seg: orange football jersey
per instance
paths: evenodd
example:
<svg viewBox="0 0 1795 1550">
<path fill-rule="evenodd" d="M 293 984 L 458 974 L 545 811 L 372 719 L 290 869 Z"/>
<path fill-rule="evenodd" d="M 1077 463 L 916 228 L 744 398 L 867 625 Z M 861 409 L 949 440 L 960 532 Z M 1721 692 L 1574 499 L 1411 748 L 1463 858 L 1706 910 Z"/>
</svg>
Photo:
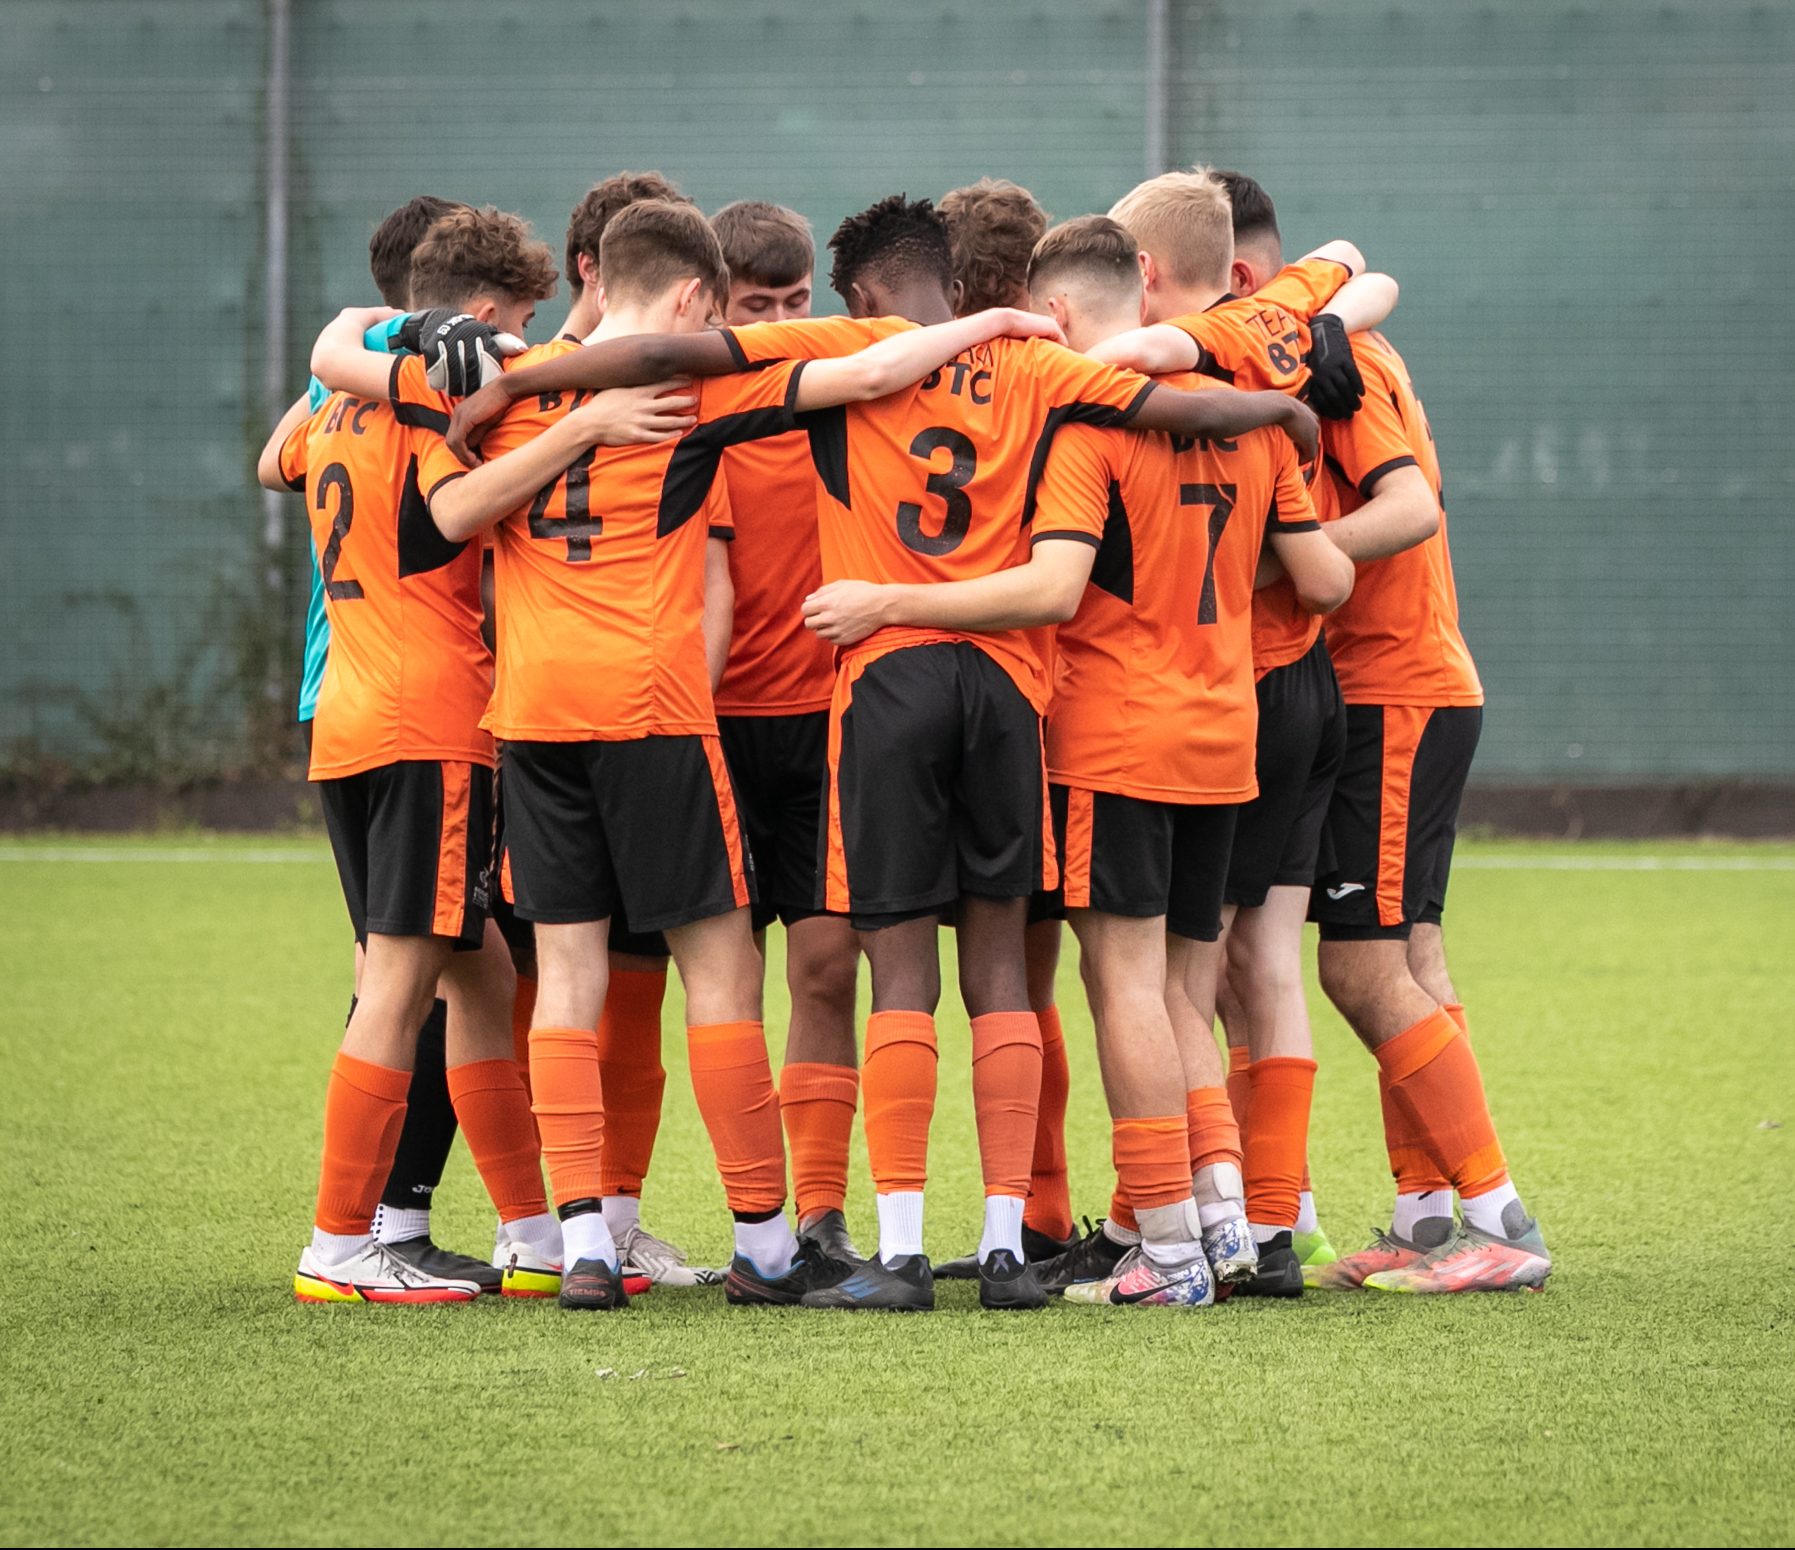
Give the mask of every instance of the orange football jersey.
<svg viewBox="0 0 1795 1550">
<path fill-rule="evenodd" d="M 816 513 L 816 481 L 807 439 L 800 431 L 731 446 L 723 455 L 723 477 L 736 523 L 730 563 L 735 595 L 732 633 L 727 664 L 716 694 L 717 713 L 734 716 L 788 715 L 828 710 L 835 678 L 832 648 L 803 623 L 801 601 L 822 582 Z"/>
<path fill-rule="evenodd" d="M 1201 352 L 1199 372 L 1244 390 L 1269 390 L 1300 394 L 1309 379 L 1306 357 L 1311 344 L 1308 321 L 1350 277 L 1346 267 L 1332 260 L 1303 260 L 1285 267 L 1264 287 L 1248 297 L 1225 296 L 1205 311 L 1168 321 L 1191 336 Z M 1321 630 L 1321 619 L 1301 606 L 1289 581 L 1281 577 L 1256 593 L 1253 614 L 1253 651 L 1257 676 L 1303 658 Z"/>
<path fill-rule="evenodd" d="M 1441 471 L 1431 431 L 1402 357 L 1378 334 L 1353 335 L 1352 346 L 1367 392 L 1359 412 L 1347 421 L 1323 421 L 1325 475 L 1339 516 L 1347 516 L 1364 504 L 1378 479 L 1397 467 L 1418 466 L 1442 503 L 1441 525 L 1435 536 L 1401 553 L 1358 566 L 1354 594 L 1327 621 L 1328 646 L 1347 703 L 1437 707 L 1482 705 L 1483 689 L 1461 630 L 1445 517 Z"/>
<path fill-rule="evenodd" d="M 314 724 L 310 778 L 335 779 L 404 760 L 493 763 L 493 743 L 479 723 L 492 687 L 493 659 L 481 635 L 481 545 L 446 541 L 432 522 L 423 491 L 461 468 L 439 436 L 448 421 L 445 399 L 423 387 L 422 363 L 414 356 L 394 361 L 393 380 L 408 361 L 416 364 L 420 390 L 410 407 L 336 393 L 288 437 L 280 452 L 281 473 L 291 488 L 304 494 L 324 587 L 331 642 Z"/>
<path fill-rule="evenodd" d="M 706 536 L 729 534 L 727 494 L 716 476 L 724 449 L 738 441 L 790 431 L 800 364 L 695 381 L 697 426 L 677 441 L 621 447 L 593 446 L 496 528 L 497 670 L 487 725 L 501 739 L 546 741 L 631 740 L 650 736 L 715 733 L 716 725 L 702 630 Z M 531 441 L 593 395 L 580 391 L 520 399 L 487 436 L 481 451 L 493 459 Z M 515 357 L 513 365 L 527 366 L 579 347 L 562 338 Z M 424 379 L 407 363 L 402 389 L 415 392 Z"/>
<path fill-rule="evenodd" d="M 923 380 L 882 399 L 802 415 L 820 488 L 817 501 L 823 578 L 922 583 L 982 577 L 1026 560 L 1029 487 L 1058 427 L 1072 422 L 1123 425 L 1152 387 L 1146 377 L 1099 364 L 1047 340 L 1002 338 L 970 350 Z M 827 335 L 812 321 L 759 324 L 727 331 L 746 366 L 802 353 L 841 354 L 908 326 L 896 320 L 829 319 Z M 993 656 L 1037 708 L 1045 710 L 1047 688 L 1037 652 L 1025 631 L 957 632 L 903 626 L 880 631 L 842 653 L 845 658 L 876 656 L 901 647 L 939 641 L 968 641 Z"/>
<path fill-rule="evenodd" d="M 1050 779 L 1076 787 L 1172 803 L 1232 803 L 1256 797 L 1255 748 L 1258 715 L 1251 645 L 1254 580 L 1264 539 L 1274 530 L 1307 531 L 1318 525 L 1294 451 L 1282 433 L 1263 429 L 1234 440 L 1210 440 L 1072 426 L 1059 433 L 1045 465 L 1033 528 L 1036 542 L 1055 532 L 1080 536 L 1098 545 L 1090 580 L 1076 615 L 1058 627 L 1056 674 L 1046 730 Z M 1202 378 L 1162 378 L 1174 387 L 1198 388 Z"/>
</svg>

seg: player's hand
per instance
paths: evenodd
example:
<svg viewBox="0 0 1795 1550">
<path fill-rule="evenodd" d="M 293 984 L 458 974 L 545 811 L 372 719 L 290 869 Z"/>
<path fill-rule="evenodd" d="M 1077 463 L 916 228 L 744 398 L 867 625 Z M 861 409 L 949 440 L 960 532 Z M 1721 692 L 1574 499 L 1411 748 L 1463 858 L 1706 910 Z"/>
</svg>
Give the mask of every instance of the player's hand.
<svg viewBox="0 0 1795 1550">
<path fill-rule="evenodd" d="M 1296 399 L 1286 396 L 1287 409 L 1279 424 L 1296 448 L 1301 463 L 1306 467 L 1314 461 L 1319 451 L 1319 421 L 1314 411 L 1306 404 Z"/>
<path fill-rule="evenodd" d="M 602 391 L 567 417 L 577 423 L 588 444 L 619 446 L 663 442 L 681 437 L 696 424 L 697 399 L 688 380 L 678 379 L 648 385 Z"/>
<path fill-rule="evenodd" d="M 1064 345 L 1066 341 L 1059 324 L 1049 315 L 1018 308 L 1007 307 L 991 309 L 999 325 L 993 337 L 1032 338 L 1045 338 Z"/>
<path fill-rule="evenodd" d="M 525 349 L 523 342 L 467 315 L 444 307 L 409 316 L 398 332 L 400 346 L 421 353 L 426 367 L 426 382 L 433 389 L 459 399 L 473 392 L 501 373 L 504 358 Z"/>
<path fill-rule="evenodd" d="M 843 580 L 828 583 L 806 597 L 801 606 L 805 624 L 824 640 L 839 646 L 853 645 L 885 626 L 882 609 L 888 589 L 880 585 L 858 580 Z"/>
<path fill-rule="evenodd" d="M 481 461 L 477 450 L 491 426 L 504 416 L 512 406 L 513 400 L 502 378 L 489 382 L 455 404 L 444 440 L 452 452 L 465 466 L 474 467 Z"/>
<path fill-rule="evenodd" d="M 1316 315 L 1310 322 L 1312 343 L 1307 359 L 1311 377 L 1304 394 L 1305 399 L 1321 416 L 1333 419 L 1348 419 L 1356 412 L 1364 396 L 1364 384 L 1342 319 L 1324 311 Z"/>
</svg>

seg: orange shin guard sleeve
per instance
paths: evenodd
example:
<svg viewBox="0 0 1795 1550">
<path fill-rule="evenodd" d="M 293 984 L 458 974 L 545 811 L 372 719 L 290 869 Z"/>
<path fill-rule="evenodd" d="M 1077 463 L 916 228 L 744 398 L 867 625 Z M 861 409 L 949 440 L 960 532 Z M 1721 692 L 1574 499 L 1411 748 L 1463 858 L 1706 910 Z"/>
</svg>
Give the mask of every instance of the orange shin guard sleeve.
<svg viewBox="0 0 1795 1550">
<path fill-rule="evenodd" d="M 1244 1136 L 1249 1129 L 1249 1115 L 1251 1088 L 1248 1073 L 1251 1064 L 1250 1050 L 1247 1046 L 1229 1044 L 1228 1049 L 1228 1067 L 1225 1082 L 1226 1090 L 1237 1125 Z"/>
<path fill-rule="evenodd" d="M 1138 1221 L 1135 1215 L 1132 1203 L 1123 1187 L 1118 1183 L 1112 1198 L 1109 1215 L 1109 1220 L 1118 1227 L 1131 1232 L 1139 1232 Z M 1189 1182 L 1187 1178 L 1186 1185 L 1188 1190 Z"/>
<path fill-rule="evenodd" d="M 315 1226 L 327 1233 L 348 1236 L 369 1233 L 380 1193 L 391 1170 L 406 1109 L 411 1073 L 361 1060 L 339 1051 L 335 1058 L 326 1096 L 322 1159 L 315 1217 Z"/>
<path fill-rule="evenodd" d="M 1062 1025 L 1057 1006 L 1037 1012 L 1042 1044 L 1041 1078 L 1028 1199 L 1024 1210 L 1024 1225 L 1061 1241 L 1073 1232 L 1067 1165 L 1065 1122 L 1069 1091 L 1069 1072 Z"/>
<path fill-rule="evenodd" d="M 1042 1039 L 1039 1022 L 1032 1011 L 988 1013 L 971 1019 L 973 1056 L 972 1083 L 985 1193 L 1026 1197 L 1028 1193 L 1041 1083 Z"/>
<path fill-rule="evenodd" d="M 1244 1170 L 1249 1217 L 1254 1224 L 1294 1228 L 1306 1169 L 1306 1152 L 1316 1061 L 1293 1057 L 1273 1057 L 1251 1063 L 1250 1071 L 1252 1123 L 1244 1135 Z"/>
<path fill-rule="evenodd" d="M 779 1210 L 786 1201 L 786 1166 L 778 1100 L 767 1054 L 763 1024 L 757 1021 L 741 1021 L 688 1027 L 689 1058 L 694 1094 L 709 1135 L 730 1210 L 745 1216 Z"/>
<path fill-rule="evenodd" d="M 447 1086 L 458 1123 L 477 1168 L 502 1221 L 543 1214 L 547 1210 L 537 1132 L 525 1088 L 514 1059 L 499 1059 L 464 1063 L 447 1069 Z"/>
<path fill-rule="evenodd" d="M 1219 1163 L 1231 1163 L 1237 1168 L 1243 1168 L 1241 1133 L 1224 1087 L 1211 1087 L 1187 1091 L 1187 1117 L 1190 1166 L 1193 1173 L 1202 1167 Z"/>
<path fill-rule="evenodd" d="M 1177 1204 L 1191 1196 L 1191 1170 L 1189 1164 L 1187 1115 L 1115 1120 L 1112 1129 L 1112 1155 L 1118 1182 L 1117 1197 L 1125 1197 L 1132 1213 Z"/>
<path fill-rule="evenodd" d="M 519 975 L 516 980 L 512 1018 L 513 1047 L 515 1060 L 528 1097 L 530 1093 L 530 1067 L 529 1036 L 534 1013 L 538 983 L 535 978 Z"/>
<path fill-rule="evenodd" d="M 601 1195 L 601 1160 L 604 1118 L 596 1033 L 588 1028 L 536 1027 L 530 1035 L 531 1100 L 552 1195 L 558 1205 Z"/>
<path fill-rule="evenodd" d="M 654 971 L 612 970 L 598 1032 L 598 1055 L 606 1112 L 606 1128 L 601 1173 L 602 1195 L 639 1195 L 650 1164 L 660 1122 L 666 1075 L 661 1058 L 661 1016 L 667 977 L 665 969 Z"/>
<path fill-rule="evenodd" d="M 862 1074 L 867 1148 L 876 1190 L 880 1193 L 923 1191 L 926 1179 L 929 1128 L 935 1104 L 938 1056 L 933 1016 L 920 1011 L 873 1012 L 868 1021 Z"/>
<path fill-rule="evenodd" d="M 858 1073 L 854 1067 L 823 1063 L 787 1063 L 781 1072 L 779 1088 L 780 1107 L 791 1163 L 793 1195 L 800 1220 L 819 1212 L 844 1209 L 847 1184 L 849 1146 L 858 1093 Z"/>
<path fill-rule="evenodd" d="M 1468 1034 L 1468 1015 L 1463 1004 L 1455 1002 L 1443 1003 L 1443 1010 L 1451 1017 L 1462 1033 Z"/>
<path fill-rule="evenodd" d="M 1375 1050 L 1392 1102 L 1411 1126 L 1438 1171 L 1462 1197 L 1474 1198 L 1507 1181 L 1508 1175 L 1483 1088 L 1480 1071 L 1468 1040 L 1443 1007 Z"/>
</svg>

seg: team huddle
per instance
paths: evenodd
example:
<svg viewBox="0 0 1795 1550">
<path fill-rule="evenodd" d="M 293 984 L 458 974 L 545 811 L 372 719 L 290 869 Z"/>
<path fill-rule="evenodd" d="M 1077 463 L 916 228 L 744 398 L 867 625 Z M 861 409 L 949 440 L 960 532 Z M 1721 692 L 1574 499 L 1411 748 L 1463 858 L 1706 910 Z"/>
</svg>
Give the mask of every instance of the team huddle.
<svg viewBox="0 0 1795 1550">
<path fill-rule="evenodd" d="M 813 237 L 793 210 L 741 201 L 707 218 L 659 174 L 619 174 L 580 200 L 566 238 L 571 311 L 555 341 L 525 349 L 519 337 L 559 279 L 553 255 L 517 216 L 421 197 L 383 221 L 369 255 L 386 307 L 347 309 L 317 338 L 312 390 L 283 416 L 259 459 L 262 483 L 304 496 L 317 560 L 301 717 L 357 944 L 356 993 L 327 1093 L 315 1227 L 294 1279 L 301 1301 L 442 1302 L 499 1293 L 609 1310 L 654 1286 L 721 1283 L 730 1304 L 923 1311 L 940 1276 L 977 1280 L 982 1306 L 1208 1306 L 1228 1295 L 1297 1298 L 1308 1288 L 1439 1293 L 1540 1288 L 1552 1261 L 1508 1174 L 1440 933 L 1460 800 L 1480 732 L 1482 689 L 1459 628 L 1436 450 L 1404 362 L 1380 332 L 1398 291 L 1344 240 L 1285 265 L 1272 200 L 1250 177 L 1198 170 L 1148 179 L 1109 211 L 1052 225 L 1026 189 L 989 178 L 932 202 L 894 194 L 844 221 L 828 243 L 845 317 L 810 319 Z M 1339 1256 L 1318 1223 L 1306 1163 L 1314 1062 L 1303 977 L 1304 922 L 1318 922 L 1321 986 L 1376 1061 L 1395 1207 L 1369 1247 Z M 728 1269 L 699 1268 L 640 1216 L 662 1108 L 661 1012 L 670 958 L 684 984 L 689 1070 L 735 1229 Z M 922 1247 L 944 927 L 955 931 L 986 1212 L 975 1252 L 933 1267 Z M 1065 925 L 1076 937 L 1113 1131 L 1113 1198 L 1097 1227 L 1076 1231 L 1066 1161 L 1067 1060 L 1055 989 Z M 490 1260 L 437 1247 L 428 1207 L 459 1129 L 500 1218 Z M 857 1108 L 877 1194 L 877 1251 L 863 1257 L 843 1216 Z M 791 1015 L 776 1081 L 762 1021 L 766 929 L 782 924 Z M 855 994 L 864 953 L 873 1001 L 863 1030 Z"/>
</svg>

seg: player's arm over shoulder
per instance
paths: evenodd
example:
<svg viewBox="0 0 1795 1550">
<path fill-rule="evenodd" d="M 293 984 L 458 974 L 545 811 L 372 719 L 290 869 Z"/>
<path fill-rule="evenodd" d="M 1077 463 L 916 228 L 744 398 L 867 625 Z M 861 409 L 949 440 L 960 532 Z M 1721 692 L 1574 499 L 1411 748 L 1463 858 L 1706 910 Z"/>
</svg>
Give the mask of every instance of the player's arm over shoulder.
<svg viewBox="0 0 1795 1550">
<path fill-rule="evenodd" d="M 304 469 L 298 458 L 300 448 L 285 456 L 289 441 L 305 426 L 311 415 L 308 395 L 295 401 L 281 417 L 259 455 L 257 465 L 257 478 L 265 489 L 288 493 L 303 488 Z"/>
<path fill-rule="evenodd" d="M 1300 469 L 1288 446 L 1279 442 L 1272 449 L 1273 487 L 1266 517 L 1267 548 L 1290 579 L 1300 604 L 1311 613 L 1328 613 L 1342 605 L 1351 595 L 1356 573 L 1351 559 L 1334 544 L 1319 522 Z"/>
</svg>

